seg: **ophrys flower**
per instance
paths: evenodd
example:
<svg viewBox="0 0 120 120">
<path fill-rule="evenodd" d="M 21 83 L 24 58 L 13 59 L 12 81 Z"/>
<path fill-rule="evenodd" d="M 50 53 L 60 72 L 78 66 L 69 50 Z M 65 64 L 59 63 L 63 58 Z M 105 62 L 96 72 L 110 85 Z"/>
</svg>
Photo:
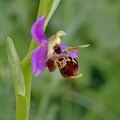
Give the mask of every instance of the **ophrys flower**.
<svg viewBox="0 0 120 120">
<path fill-rule="evenodd" d="M 80 47 L 87 47 L 88 45 L 79 46 L 75 47 L 71 47 L 66 45 L 62 43 L 60 38 L 61 36 L 65 36 L 67 34 L 63 31 L 60 31 L 53 35 L 48 39 L 45 34 L 44 31 L 44 25 L 46 17 L 44 16 L 42 16 L 33 24 L 32 29 L 32 36 L 36 41 L 39 45 L 39 47 L 35 49 L 33 53 L 32 54 L 32 66 L 33 72 L 35 75 L 36 76 L 41 75 L 45 68 L 47 66 L 50 72 L 54 72 L 58 65 L 60 72 L 64 78 L 74 77 L 78 77 L 79 76 L 78 69 L 78 63 L 76 59 L 77 56 L 78 58 L 78 51 L 76 49 Z"/>
</svg>

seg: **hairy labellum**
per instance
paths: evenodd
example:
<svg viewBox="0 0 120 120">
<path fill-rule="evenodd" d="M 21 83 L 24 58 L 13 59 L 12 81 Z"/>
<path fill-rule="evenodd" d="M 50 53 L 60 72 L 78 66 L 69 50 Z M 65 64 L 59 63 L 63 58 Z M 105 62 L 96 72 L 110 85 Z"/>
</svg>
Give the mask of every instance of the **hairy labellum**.
<svg viewBox="0 0 120 120">
<path fill-rule="evenodd" d="M 56 69 L 56 67 L 57 65 L 59 69 L 61 74 L 64 78 L 73 78 L 78 77 L 78 72 L 77 74 L 78 70 L 78 63 L 76 59 L 69 56 L 66 51 L 62 52 L 60 47 L 61 46 L 58 45 L 54 46 L 54 51 L 53 56 L 46 61 L 46 65 L 51 73 L 52 72 Z"/>
<path fill-rule="evenodd" d="M 71 58 L 71 57 L 66 58 L 65 60 L 63 60 L 62 62 L 61 61 L 59 61 L 59 58 L 57 62 L 57 63 L 59 67 L 60 72 L 64 78 L 68 78 L 68 77 L 71 77 L 72 78 L 72 77 L 78 77 L 78 73 L 77 72 L 78 72 L 78 63 L 75 58 Z M 59 61 L 59 62 L 58 61 Z M 63 62 L 64 61 L 64 62 Z"/>
</svg>

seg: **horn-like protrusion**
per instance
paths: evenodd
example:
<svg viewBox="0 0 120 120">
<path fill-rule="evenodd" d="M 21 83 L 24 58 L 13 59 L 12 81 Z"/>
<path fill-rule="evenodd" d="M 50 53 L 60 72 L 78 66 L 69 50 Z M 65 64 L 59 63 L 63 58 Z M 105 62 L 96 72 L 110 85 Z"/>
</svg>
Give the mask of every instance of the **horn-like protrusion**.
<svg viewBox="0 0 120 120">
<path fill-rule="evenodd" d="M 86 44 L 84 45 L 80 45 L 75 47 L 71 47 L 66 50 L 66 52 L 68 52 L 81 48 L 85 48 L 90 46 L 90 44 Z"/>
</svg>

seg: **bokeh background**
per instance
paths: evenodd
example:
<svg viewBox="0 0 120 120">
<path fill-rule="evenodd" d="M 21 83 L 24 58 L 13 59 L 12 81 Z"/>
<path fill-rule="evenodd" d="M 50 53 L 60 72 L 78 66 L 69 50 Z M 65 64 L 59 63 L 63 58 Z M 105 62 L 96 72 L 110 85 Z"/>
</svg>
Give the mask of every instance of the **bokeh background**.
<svg viewBox="0 0 120 120">
<path fill-rule="evenodd" d="M 90 48 L 80 49 L 80 55 L 78 59 L 80 66 L 80 72 L 83 73 L 83 77 L 75 79 L 63 79 L 60 74 L 58 70 L 53 73 L 49 73 L 47 69 L 44 72 L 41 77 L 33 78 L 32 82 L 31 101 L 31 107 L 30 120 L 94 120 L 120 120 L 120 0 L 61 0 L 61 2 L 50 22 L 46 31 L 47 37 L 58 31 L 63 30 L 68 33 L 68 36 L 62 39 L 66 44 L 70 45 L 75 46 L 79 44 L 91 44 Z M 13 81 L 10 74 L 6 50 L 6 40 L 7 36 L 11 36 L 14 41 L 16 47 L 21 59 L 25 56 L 29 47 L 31 39 L 31 27 L 34 22 L 36 18 L 39 0 L 0 0 L 0 120 L 15 120 L 15 97 L 14 90 Z"/>
</svg>

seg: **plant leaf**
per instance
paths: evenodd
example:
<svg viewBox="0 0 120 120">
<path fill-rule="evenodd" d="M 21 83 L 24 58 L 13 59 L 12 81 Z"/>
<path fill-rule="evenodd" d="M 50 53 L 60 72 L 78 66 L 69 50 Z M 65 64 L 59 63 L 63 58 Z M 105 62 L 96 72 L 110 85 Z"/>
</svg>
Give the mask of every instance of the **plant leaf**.
<svg viewBox="0 0 120 120">
<path fill-rule="evenodd" d="M 49 15 L 48 13 L 47 18 L 45 24 L 45 29 L 48 23 L 55 11 L 59 4 L 61 0 L 53 0 L 51 7 L 50 11 L 49 9 Z"/>
<path fill-rule="evenodd" d="M 41 16 L 47 16 L 47 18 L 45 24 L 45 29 L 50 19 L 54 13 L 59 4 L 59 2 L 62 0 L 41 0 L 40 3 L 40 9 L 38 11 L 37 19 L 38 18 Z"/>
<path fill-rule="evenodd" d="M 14 46 L 14 44 L 11 38 L 9 36 L 7 39 L 7 51 L 9 63 L 12 76 L 14 80 L 15 90 L 16 94 L 21 94 L 19 95 L 25 96 L 25 89 L 24 76 L 22 70 L 20 66 L 20 62 L 19 57 L 16 50 Z"/>
</svg>

